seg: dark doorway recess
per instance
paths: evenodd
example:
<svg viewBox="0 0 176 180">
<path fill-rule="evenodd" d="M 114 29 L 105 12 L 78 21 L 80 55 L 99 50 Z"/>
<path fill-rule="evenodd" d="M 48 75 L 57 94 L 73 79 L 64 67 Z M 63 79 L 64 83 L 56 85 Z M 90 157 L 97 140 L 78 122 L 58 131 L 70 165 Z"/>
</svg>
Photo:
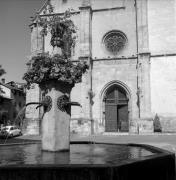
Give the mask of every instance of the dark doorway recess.
<svg viewBox="0 0 176 180">
<path fill-rule="evenodd" d="M 105 131 L 108 132 L 128 132 L 129 130 L 128 105 L 128 100 L 126 91 L 122 87 L 117 85 L 113 85 L 108 89 L 104 99 L 105 101 Z"/>
</svg>

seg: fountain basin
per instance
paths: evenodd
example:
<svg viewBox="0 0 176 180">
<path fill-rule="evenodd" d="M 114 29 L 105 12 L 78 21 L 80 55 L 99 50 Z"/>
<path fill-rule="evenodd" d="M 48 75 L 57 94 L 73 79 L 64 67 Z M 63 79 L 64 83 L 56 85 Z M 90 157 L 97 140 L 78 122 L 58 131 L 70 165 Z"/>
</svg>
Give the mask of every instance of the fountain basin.
<svg viewBox="0 0 176 180">
<path fill-rule="evenodd" d="M 10 146 L 0 146 L 0 179 L 27 180 L 39 179 L 44 180 L 48 179 L 50 180 L 54 179 L 71 180 L 130 180 L 128 179 L 143 180 L 174 180 L 175 176 L 175 156 L 174 154 L 164 150 L 146 145 L 128 144 L 124 145 L 83 142 L 75 142 L 70 144 L 70 152 L 60 152 L 56 153 L 44 151 L 41 150 L 41 144 L 16 145 Z"/>
</svg>

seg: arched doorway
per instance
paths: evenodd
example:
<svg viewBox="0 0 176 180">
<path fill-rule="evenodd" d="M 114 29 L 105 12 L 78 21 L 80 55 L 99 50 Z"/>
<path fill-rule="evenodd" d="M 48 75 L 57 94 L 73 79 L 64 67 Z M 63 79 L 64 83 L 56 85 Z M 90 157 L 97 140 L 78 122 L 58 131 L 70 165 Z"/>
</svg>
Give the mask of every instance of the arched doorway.
<svg viewBox="0 0 176 180">
<path fill-rule="evenodd" d="M 104 99 L 105 105 L 105 131 L 108 132 L 128 132 L 129 130 L 129 119 L 128 102 L 128 98 L 126 90 L 121 86 L 117 84 L 114 84 L 108 88 L 105 95 Z"/>
</svg>

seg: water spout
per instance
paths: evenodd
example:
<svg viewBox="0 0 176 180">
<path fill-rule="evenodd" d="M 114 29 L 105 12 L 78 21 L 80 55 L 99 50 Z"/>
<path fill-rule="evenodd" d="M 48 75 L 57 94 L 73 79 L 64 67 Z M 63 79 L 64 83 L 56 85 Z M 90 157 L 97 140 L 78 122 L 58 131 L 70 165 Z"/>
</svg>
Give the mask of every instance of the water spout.
<svg viewBox="0 0 176 180">
<path fill-rule="evenodd" d="M 82 108 L 81 104 L 77 102 L 72 102 L 70 101 L 68 96 L 64 94 L 65 95 L 60 96 L 57 100 L 57 105 L 60 110 L 65 110 L 70 106 L 80 106 Z"/>
<path fill-rule="evenodd" d="M 39 105 L 35 108 L 37 109 L 38 107 L 43 105 L 42 101 L 41 103 L 39 102 L 31 102 L 29 103 L 28 103 L 24 106 L 26 107 L 30 105 Z"/>
<path fill-rule="evenodd" d="M 26 104 L 23 106 L 23 107 L 18 113 L 15 119 L 14 124 L 17 124 L 17 122 L 19 126 L 22 125 L 23 120 L 25 115 L 24 116 L 26 108 L 26 107 L 30 105 L 34 105 L 37 104 L 38 105 L 39 103 L 39 106 L 36 107 L 36 109 L 40 106 L 41 106 L 42 103 L 36 102 L 31 102 Z"/>
<path fill-rule="evenodd" d="M 52 106 L 52 100 L 50 96 L 46 96 L 41 102 L 31 102 L 26 104 L 26 107 L 30 105 L 39 105 L 35 108 L 37 109 L 42 106 L 44 107 L 44 110 L 45 112 L 50 111 L 50 110 Z"/>
<path fill-rule="evenodd" d="M 80 103 L 76 102 L 69 102 L 65 104 L 67 105 L 76 106 L 80 106 L 82 109 L 82 105 Z"/>
</svg>

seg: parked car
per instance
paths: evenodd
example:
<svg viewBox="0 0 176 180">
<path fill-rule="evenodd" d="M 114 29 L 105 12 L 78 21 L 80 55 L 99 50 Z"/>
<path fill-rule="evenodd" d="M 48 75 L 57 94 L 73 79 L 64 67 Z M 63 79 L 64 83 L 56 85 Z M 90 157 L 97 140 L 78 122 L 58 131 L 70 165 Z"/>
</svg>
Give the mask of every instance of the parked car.
<svg viewBox="0 0 176 180">
<path fill-rule="evenodd" d="M 20 129 L 18 127 L 14 126 L 6 126 L 2 128 L 1 131 L 1 136 L 8 136 L 9 137 L 18 136 L 22 135 L 22 133 Z"/>
</svg>

